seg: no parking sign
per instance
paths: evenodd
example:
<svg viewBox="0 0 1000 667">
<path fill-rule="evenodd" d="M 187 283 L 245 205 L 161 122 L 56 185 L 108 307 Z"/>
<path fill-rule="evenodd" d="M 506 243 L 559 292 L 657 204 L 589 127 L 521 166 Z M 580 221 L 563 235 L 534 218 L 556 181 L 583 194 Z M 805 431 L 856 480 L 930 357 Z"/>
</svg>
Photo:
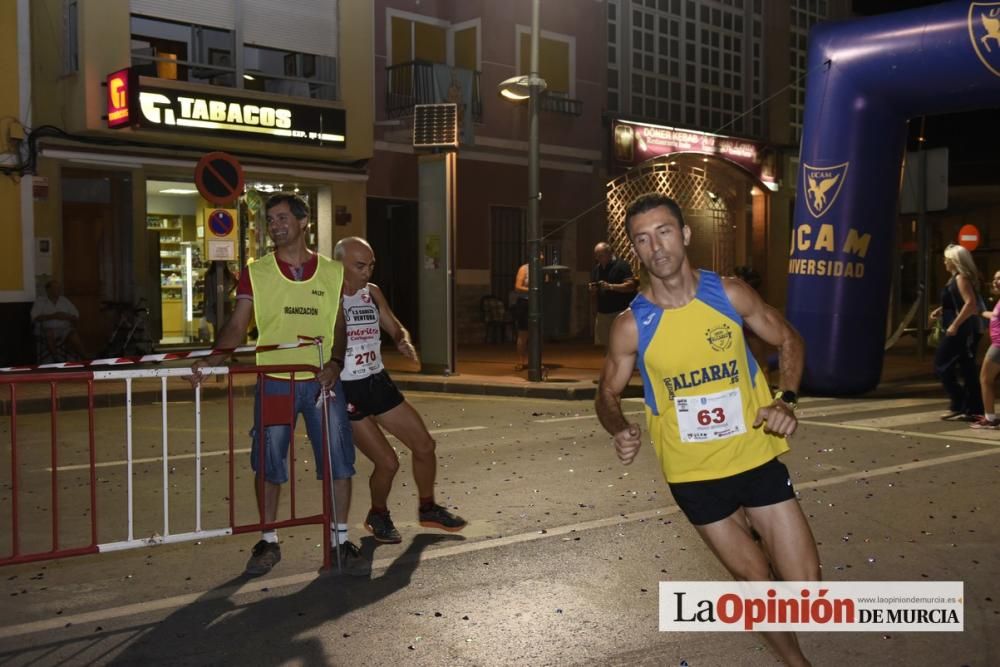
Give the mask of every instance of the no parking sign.
<svg viewBox="0 0 1000 667">
<path fill-rule="evenodd" d="M 206 258 L 212 261 L 220 260 L 229 261 L 237 259 L 236 254 L 238 237 L 237 230 L 237 210 L 217 208 L 215 209 L 206 209 L 204 213 L 205 239 L 205 252 Z"/>
</svg>

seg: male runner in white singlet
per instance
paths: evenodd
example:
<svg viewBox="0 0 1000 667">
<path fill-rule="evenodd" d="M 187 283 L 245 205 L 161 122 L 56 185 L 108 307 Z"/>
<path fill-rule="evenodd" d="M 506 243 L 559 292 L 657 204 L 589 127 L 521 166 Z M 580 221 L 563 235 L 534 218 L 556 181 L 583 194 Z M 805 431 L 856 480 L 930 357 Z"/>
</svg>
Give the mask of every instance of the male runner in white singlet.
<svg viewBox="0 0 1000 667">
<path fill-rule="evenodd" d="M 387 504 L 393 480 L 399 466 L 398 458 L 380 428 L 385 429 L 412 451 L 413 473 L 419 496 L 419 525 L 455 532 L 465 527 L 466 521 L 434 502 L 434 486 L 436 471 L 435 443 L 420 416 L 399 391 L 384 368 L 381 355 L 381 328 L 390 335 L 400 352 L 409 359 L 419 361 L 407 331 L 395 316 L 378 286 L 369 282 L 375 263 L 374 252 L 364 239 L 349 236 L 336 244 L 333 255 L 344 264 L 343 308 L 347 326 L 347 346 L 341 378 L 356 446 L 374 463 L 375 469 L 370 478 L 371 506 L 364 525 L 380 543 L 398 543 L 402 540 L 391 519 Z"/>
</svg>

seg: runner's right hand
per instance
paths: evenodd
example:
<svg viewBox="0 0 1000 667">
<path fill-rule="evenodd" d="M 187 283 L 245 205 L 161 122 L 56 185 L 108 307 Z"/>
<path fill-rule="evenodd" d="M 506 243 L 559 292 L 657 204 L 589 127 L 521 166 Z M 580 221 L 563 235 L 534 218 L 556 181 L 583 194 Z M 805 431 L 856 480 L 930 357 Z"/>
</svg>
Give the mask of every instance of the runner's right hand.
<svg viewBox="0 0 1000 667">
<path fill-rule="evenodd" d="M 406 358 L 412 361 L 419 363 L 420 361 L 415 348 L 408 337 L 401 340 L 397 343 L 397 350 Z"/>
<path fill-rule="evenodd" d="M 618 456 L 620 460 L 624 465 L 628 465 L 633 461 L 639 450 L 641 443 L 641 428 L 636 424 L 629 424 L 628 428 L 619 432 L 614 435 L 613 442 Z"/>
</svg>

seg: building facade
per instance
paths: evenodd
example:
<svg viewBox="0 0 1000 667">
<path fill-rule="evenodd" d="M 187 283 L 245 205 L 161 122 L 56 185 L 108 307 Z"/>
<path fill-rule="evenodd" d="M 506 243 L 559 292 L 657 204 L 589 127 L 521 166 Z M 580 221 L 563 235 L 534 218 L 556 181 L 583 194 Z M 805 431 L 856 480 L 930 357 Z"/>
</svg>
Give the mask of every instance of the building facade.
<svg viewBox="0 0 1000 667">
<path fill-rule="evenodd" d="M 100 353 L 121 309 L 109 304 L 143 304 L 150 310 L 145 329 L 152 345 L 206 341 L 213 335 L 205 320 L 205 280 L 212 261 L 226 261 L 234 272 L 243 261 L 268 251 L 261 204 L 271 191 L 295 190 L 312 205 L 312 245 L 329 254 L 338 237 L 365 233 L 366 162 L 372 155 L 372 13 L 366 3 L 308 0 L 281 4 L 248 0 L 41 0 L 30 2 L 30 51 L 19 55 L 30 71 L 31 116 L 18 115 L 30 139 L 24 147 L 26 182 L 34 182 L 33 199 L 21 197 L 21 204 L 30 207 L 33 241 L 49 251 L 25 256 L 27 285 L 8 277 L 1 287 L 29 302 L 50 277 L 60 278 L 67 296 L 80 310 L 80 333 L 91 352 Z M 237 158 L 244 172 L 245 194 L 231 203 L 207 202 L 194 185 L 196 166 L 202 156 L 219 150 Z M 215 208 L 230 212 L 229 228 L 246 226 L 245 238 L 235 238 L 209 223 Z M 230 245 L 210 244 L 216 234 Z"/>
<path fill-rule="evenodd" d="M 624 121 L 625 129 L 611 139 L 618 146 L 622 132 L 648 143 L 648 149 L 626 160 L 615 150 L 609 156 L 613 182 L 609 190 L 610 224 L 620 225 L 621 201 L 637 190 L 655 186 L 676 194 L 695 220 L 694 256 L 702 263 L 727 274 L 736 266 L 749 266 L 763 276 L 763 293 L 773 303 L 784 304 L 787 269 L 787 253 L 798 166 L 798 142 L 801 135 L 808 30 L 817 22 L 847 18 L 851 10 L 848 0 L 607 0 L 607 110 L 610 117 Z M 624 171 L 642 163 L 648 170 L 640 179 L 634 172 L 623 178 Z"/>
<path fill-rule="evenodd" d="M 480 303 L 489 294 L 507 301 L 518 267 L 527 260 L 528 108 L 501 98 L 497 86 L 509 77 L 528 73 L 531 17 L 531 0 L 498 3 L 485 0 L 416 3 L 409 0 L 376 0 L 374 4 L 374 43 L 375 105 L 374 154 L 369 167 L 367 232 L 379 258 L 375 280 L 383 286 L 403 323 L 414 329 L 418 317 L 417 278 L 423 253 L 417 233 L 419 151 L 412 147 L 414 105 L 453 101 L 460 103 L 461 142 L 457 149 L 454 302 L 457 342 L 482 342 L 485 336 Z M 603 127 L 606 70 L 603 49 L 605 25 L 604 3 L 599 0 L 546 0 L 540 4 L 540 74 L 548 86 L 540 105 L 540 213 L 545 265 L 561 265 L 571 284 L 565 311 L 546 317 L 567 319 L 559 337 L 583 335 L 590 330 L 586 289 L 594 244 L 604 238 L 605 133 Z"/>
</svg>

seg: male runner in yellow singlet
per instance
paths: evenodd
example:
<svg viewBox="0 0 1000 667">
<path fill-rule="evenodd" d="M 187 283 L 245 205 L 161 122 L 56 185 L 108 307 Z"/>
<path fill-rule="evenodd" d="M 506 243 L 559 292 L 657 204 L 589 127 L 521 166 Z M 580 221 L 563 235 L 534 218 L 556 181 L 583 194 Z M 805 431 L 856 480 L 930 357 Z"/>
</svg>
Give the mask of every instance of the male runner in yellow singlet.
<svg viewBox="0 0 1000 667">
<path fill-rule="evenodd" d="M 662 194 L 646 194 L 632 202 L 625 213 L 626 231 L 640 260 L 649 273 L 649 283 L 614 322 L 595 407 L 602 424 L 611 435 L 620 461 L 627 465 L 635 458 L 641 443 L 641 427 L 624 419 L 619 398 L 637 365 L 644 381 L 647 422 L 652 442 L 674 499 L 715 555 L 737 580 L 764 581 L 770 579 L 769 565 L 784 581 L 819 581 L 819 560 L 814 538 L 794 494 L 787 468 L 776 458 L 789 449 L 786 438 L 796 430 L 795 402 L 804 362 L 802 338 L 783 317 L 743 281 L 692 268 L 685 252 L 692 234 L 677 203 Z M 744 321 L 763 340 L 779 348 L 781 392 L 772 397 L 765 378 L 748 349 L 742 330 Z M 808 665 L 793 632 L 762 633 L 779 657 L 789 665 Z M 762 538 L 761 545 L 754 541 L 747 519 Z"/>
</svg>

